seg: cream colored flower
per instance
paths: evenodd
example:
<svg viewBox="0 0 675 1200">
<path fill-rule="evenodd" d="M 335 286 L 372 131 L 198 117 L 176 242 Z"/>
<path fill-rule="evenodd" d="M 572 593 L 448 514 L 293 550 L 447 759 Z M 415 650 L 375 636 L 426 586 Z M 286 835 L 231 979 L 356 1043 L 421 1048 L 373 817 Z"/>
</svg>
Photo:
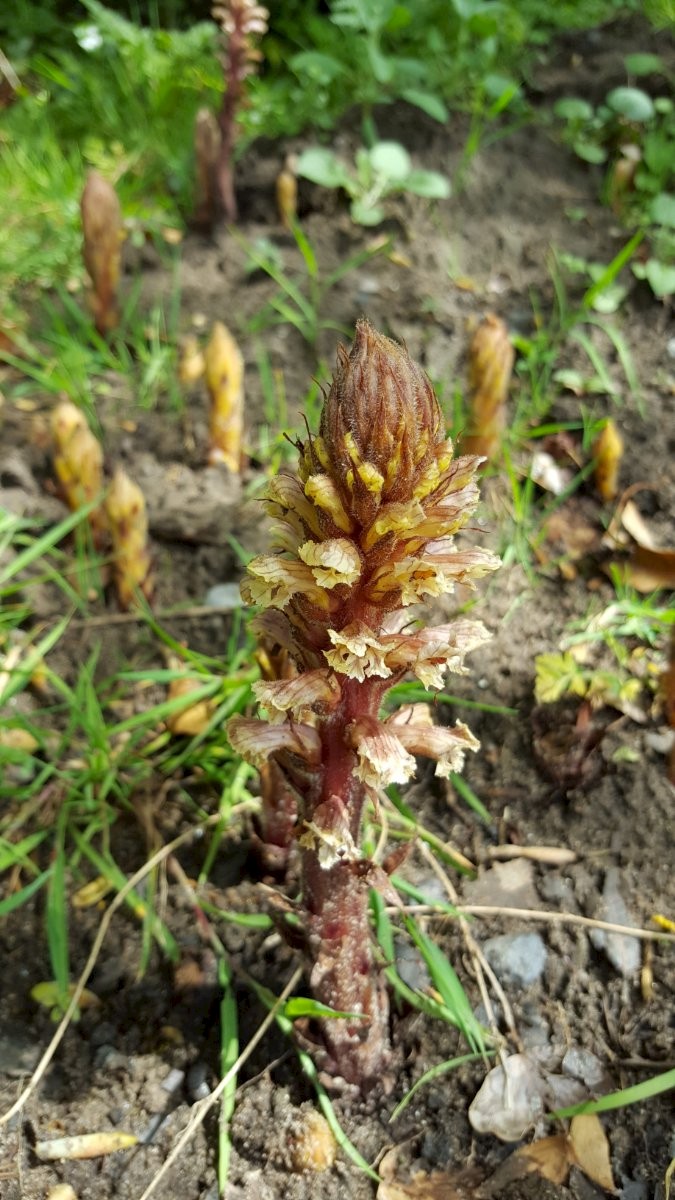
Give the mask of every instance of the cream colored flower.
<svg viewBox="0 0 675 1200">
<path fill-rule="evenodd" d="M 382 641 L 386 648 L 385 662 L 392 672 L 402 669 L 411 670 L 426 688 L 442 688 L 444 684 L 444 673 L 449 670 L 455 673 L 467 673 L 462 663 L 464 655 L 487 641 L 490 636 L 483 623 L 470 621 L 457 621 L 450 624 L 382 637 Z"/>
<path fill-rule="evenodd" d="M 348 731 L 349 740 L 356 752 L 358 762 L 353 774 L 368 786 L 376 789 L 385 788 L 391 784 L 407 782 L 415 773 L 416 765 L 414 757 L 405 750 L 401 741 L 392 730 L 387 728 L 384 723 L 370 719 L 362 719 L 352 724 Z"/>
<path fill-rule="evenodd" d="M 341 689 L 338 680 L 328 669 L 315 669 L 286 680 L 260 681 L 253 684 L 253 691 L 259 703 L 267 709 L 272 721 L 282 720 L 287 712 L 292 712 L 295 717 L 302 718 L 304 713 L 316 706 L 318 712 L 332 709 L 340 701 Z"/>
<path fill-rule="evenodd" d="M 465 724 L 458 721 L 453 728 L 443 727 L 433 724 L 427 705 L 409 705 L 400 709 L 386 722 L 387 726 L 393 726 L 397 738 L 404 748 L 412 754 L 428 757 L 436 760 L 435 775 L 446 778 L 452 773 L 462 771 L 466 750 L 476 751 L 480 744 Z"/>
<path fill-rule="evenodd" d="M 260 720 L 235 716 L 228 721 L 226 731 L 232 749 L 257 768 L 262 767 L 271 756 L 282 751 L 287 751 L 304 759 L 312 765 L 319 766 L 321 759 L 321 743 L 319 735 L 315 729 L 307 725 L 297 723 L 273 724 Z"/>
<path fill-rule="evenodd" d="M 315 506 L 327 512 L 338 529 L 346 533 L 352 533 L 354 526 L 353 521 L 346 511 L 334 482 L 328 475 L 319 474 L 309 476 L 304 487 L 305 494 Z"/>
<path fill-rule="evenodd" d="M 386 665 L 384 656 L 386 648 L 382 640 L 377 638 L 369 627 L 361 622 L 353 622 L 340 631 L 328 628 L 328 636 L 336 649 L 323 651 L 324 657 L 334 670 L 360 681 L 373 676 L 388 677 L 392 672 Z"/>
<path fill-rule="evenodd" d="M 327 609 L 328 603 L 326 594 L 317 584 L 310 568 L 304 563 L 273 555 L 260 555 L 248 564 L 248 575 L 242 582 L 240 590 L 243 598 L 247 603 L 284 609 L 292 597 L 299 593 L 318 607 Z"/>
<path fill-rule="evenodd" d="M 345 538 L 332 538 L 321 542 L 309 541 L 299 547 L 298 554 L 301 560 L 311 568 L 314 579 L 319 586 L 329 589 L 341 585 L 350 585 L 357 581 L 361 573 L 362 563 L 360 554 L 353 542 Z"/>
</svg>

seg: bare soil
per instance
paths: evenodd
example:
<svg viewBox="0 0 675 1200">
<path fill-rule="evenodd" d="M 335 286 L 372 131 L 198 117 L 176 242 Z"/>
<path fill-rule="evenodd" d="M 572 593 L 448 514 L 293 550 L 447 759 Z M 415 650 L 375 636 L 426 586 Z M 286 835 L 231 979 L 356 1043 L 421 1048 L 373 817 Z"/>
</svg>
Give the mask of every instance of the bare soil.
<svg viewBox="0 0 675 1200">
<path fill-rule="evenodd" d="M 470 677 L 450 680 L 449 691 L 467 700 L 510 706 L 517 716 L 448 710 L 468 721 L 483 745 L 466 769 L 466 780 L 491 811 L 488 828 L 423 768 L 408 797 L 427 827 L 478 864 L 478 878 L 453 880 L 465 902 L 508 904 L 488 854 L 494 842 L 568 847 L 578 859 L 565 867 L 536 865 L 522 883 L 519 905 L 602 917 L 604 882 L 613 870 L 630 918 L 645 927 L 654 911 L 675 915 L 673 867 L 675 796 L 649 734 L 659 723 L 658 713 L 641 724 L 607 710 L 598 717 L 611 727 L 594 755 L 597 764 L 563 792 L 538 766 L 532 743 L 543 736 L 533 712 L 534 656 L 557 648 L 566 623 L 612 601 L 614 592 L 597 561 L 581 562 L 573 579 L 562 577 L 552 559 L 531 578 L 518 563 L 505 567 L 483 592 L 476 611 L 495 635 L 487 648 L 472 657 Z M 140 926 L 125 909 L 116 916 L 89 985 L 101 1002 L 70 1028 L 45 1080 L 20 1117 L 0 1132 L 0 1198 L 39 1200 L 59 1181 L 70 1182 L 80 1200 L 139 1200 L 187 1123 L 201 1073 L 208 1088 L 218 1080 L 218 995 L 215 966 L 179 886 L 167 880 L 162 912 L 181 949 L 181 967 L 174 971 L 156 952 L 139 980 Z M 437 384 L 450 413 L 454 383 L 464 378 L 467 329 L 489 310 L 501 314 L 513 331 L 526 336 L 535 330 L 534 306 L 546 318 L 554 306 L 550 255 L 557 250 L 608 263 L 627 237 L 598 199 L 599 176 L 563 148 L 540 121 L 484 145 L 452 202 L 432 208 L 413 200 L 397 201 L 387 228 L 398 250 L 397 262 L 382 254 L 347 276 L 326 296 L 323 317 L 350 328 L 361 313 L 405 343 Z M 208 587 L 240 577 L 231 535 L 253 553 L 264 547 L 267 529 L 251 491 L 259 466 L 253 461 L 242 486 L 203 465 L 206 431 L 205 401 L 197 388 L 179 415 L 163 403 L 142 413 L 115 379 L 100 380 L 98 406 L 109 462 L 122 461 L 142 483 L 148 499 L 157 567 L 159 608 L 203 604 Z M 653 945 L 651 995 L 642 995 L 639 969 L 624 975 L 583 926 L 526 922 L 503 916 L 474 924 L 477 940 L 506 932 L 539 931 L 549 954 L 541 977 L 527 987 L 505 984 L 521 1039 L 528 1047 L 545 1044 L 557 1064 L 568 1047 L 592 1050 L 604 1065 L 603 1092 L 637 1083 L 675 1064 L 674 964 L 671 944 Z M 398 1071 L 392 1092 L 334 1099 L 344 1130 L 369 1162 L 397 1144 L 402 1178 L 414 1170 L 454 1172 L 468 1164 L 487 1177 L 512 1148 L 471 1130 L 466 1113 L 485 1072 L 480 1062 L 447 1075 L 421 1090 L 394 1125 L 388 1120 L 395 1105 L 426 1068 L 463 1051 L 455 1030 L 400 1008 L 392 1021 Z M 560 388 L 551 418 L 576 420 L 582 403 L 616 418 L 627 444 L 621 484 L 649 483 L 638 501 L 656 536 L 666 543 L 675 507 L 675 401 L 669 311 L 636 282 L 616 321 L 635 361 L 641 389 L 641 409 L 631 397 L 615 353 L 600 331 L 593 332 L 622 398 L 576 397 Z M 343 1157 L 326 1173 L 293 1174 L 285 1158 L 290 1124 L 314 1096 L 287 1041 L 272 1031 L 244 1067 L 232 1128 L 230 1200 L 369 1200 L 376 1188 Z M 33 985 L 51 975 L 44 929 L 44 900 L 39 896 L 0 925 L 0 1106 L 12 1104 L 54 1030 L 48 1015 L 29 998 Z M 274 290 L 263 274 L 245 275 L 241 241 L 224 232 L 209 240 L 190 235 L 184 244 L 180 280 L 184 330 L 197 312 L 241 331 Z M 672 1100 L 666 1095 L 603 1117 L 618 1191 L 627 1200 L 661 1197 L 664 1172 L 674 1152 Z M 0 501 L 55 520 L 64 511 L 49 489 L 47 424 L 52 398 L 35 393 L 33 410 L 4 403 Z M 533 91 L 543 113 L 551 96 L 611 86 L 623 51 L 652 48 L 648 34 L 633 27 L 597 32 L 564 45 Z M 275 241 L 289 270 L 300 265 L 293 241 L 279 230 L 274 208 L 274 179 L 285 153 L 297 145 L 257 147 L 240 165 L 241 236 Z M 81 626 L 62 641 L 54 661 L 69 677 L 97 643 L 101 677 L 129 663 L 135 668 L 165 665 L 158 646 L 138 624 Z M 352 225 L 340 199 L 303 185 L 300 217 L 325 275 L 374 236 Z M 456 174 L 466 130 L 457 118 L 445 129 L 411 111 L 393 107 L 377 115 L 380 134 L 405 141 L 419 164 Z M 210 1116 L 155 1194 L 167 1200 L 216 1200 L 217 1119 Z M 278 993 L 293 971 L 295 956 L 268 935 L 224 923 L 217 928 L 233 960 Z M 32 1150 L 33 1139 L 100 1129 L 128 1130 L 146 1139 L 134 1150 L 85 1162 L 39 1163 Z M 211 877 L 210 898 L 223 909 L 263 907 L 244 830 L 225 842 Z M 318 361 L 296 330 L 283 324 L 262 335 L 274 369 L 282 369 L 293 422 Z M 165 619 L 168 630 L 196 649 L 216 654 L 230 632 L 228 615 Z M 505 1186 L 502 1200 L 530 1197 L 588 1200 L 600 1191 L 575 1169 L 564 1187 L 533 1178 Z M 130 875 L 147 857 L 146 835 L 134 817 L 121 815 L 112 833 L 115 859 Z M 501 548 L 507 539 L 508 489 L 496 479 L 490 481 L 477 535 Z M 163 841 L 188 828 L 190 818 L 173 789 L 142 798 Z M 481 1001 L 459 927 L 447 921 L 430 925 L 476 1005 Z M 240 335 L 247 364 L 247 411 L 252 444 L 264 416 L 254 338 Z M 73 972 L 82 970 L 101 914 L 75 908 L 69 916 Z M 170 275 L 148 252 L 132 268 L 143 275 L 143 304 L 170 293 Z M 242 1045 L 260 1024 L 263 1012 L 244 983 L 237 983 Z M 588 485 L 575 502 L 600 531 L 608 516 Z M 205 846 L 197 841 L 178 856 L 189 877 L 198 875 Z M 420 887 L 433 889 L 428 867 L 414 853 L 404 869 Z M 323 330 L 317 358 L 331 364 L 338 334 Z M 355 133 L 348 123 L 336 136 L 336 148 L 353 149 Z M 559 733 L 575 719 L 562 704 L 552 726 Z M 175 1092 L 161 1086 L 173 1068 L 185 1073 Z M 45 588 L 39 617 L 50 615 L 56 597 Z M 217 796 L 199 794 L 200 804 L 215 811 Z M 584 366 L 572 350 L 561 365 Z"/>
</svg>

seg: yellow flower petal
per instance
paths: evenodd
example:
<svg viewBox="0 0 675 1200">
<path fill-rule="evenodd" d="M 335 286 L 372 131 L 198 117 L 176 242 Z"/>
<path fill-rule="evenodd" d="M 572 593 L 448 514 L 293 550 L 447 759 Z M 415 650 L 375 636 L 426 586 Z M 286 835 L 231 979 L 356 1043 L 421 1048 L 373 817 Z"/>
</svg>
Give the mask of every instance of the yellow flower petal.
<svg viewBox="0 0 675 1200">
<path fill-rule="evenodd" d="M 328 475 L 312 475 L 306 481 L 304 490 L 306 495 L 316 507 L 327 512 L 337 527 L 344 532 L 351 533 L 354 526 L 342 503 L 336 485 Z"/>
<path fill-rule="evenodd" d="M 336 538 L 318 542 L 307 542 L 298 549 L 299 558 L 311 568 L 315 580 L 321 587 L 329 589 L 342 584 L 352 584 L 360 577 L 362 564 L 361 556 L 353 542 L 344 538 Z"/>
</svg>

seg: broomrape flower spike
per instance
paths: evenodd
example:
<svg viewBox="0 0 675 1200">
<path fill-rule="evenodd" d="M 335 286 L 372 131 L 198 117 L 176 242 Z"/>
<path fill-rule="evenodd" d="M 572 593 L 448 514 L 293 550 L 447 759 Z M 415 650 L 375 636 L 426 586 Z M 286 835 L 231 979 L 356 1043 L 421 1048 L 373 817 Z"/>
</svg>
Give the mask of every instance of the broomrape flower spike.
<svg viewBox="0 0 675 1200">
<path fill-rule="evenodd" d="M 432 628 L 423 627 L 412 608 L 424 595 L 451 594 L 457 581 L 468 585 L 500 564 L 487 549 L 457 549 L 454 535 L 465 526 L 478 501 L 476 473 L 484 459 L 474 456 L 454 457 L 452 442 L 445 437 L 440 409 L 428 378 L 402 347 L 361 320 L 351 349 L 339 348 L 335 374 L 321 415 L 319 434 L 298 443 L 298 473 L 280 475 L 269 484 L 266 507 L 275 520 L 272 552 L 251 560 L 242 589 L 244 600 L 262 607 L 252 626 L 261 644 L 293 665 L 284 677 L 268 678 L 255 688 L 265 716 L 255 719 L 232 717 L 227 730 L 234 749 L 263 770 L 269 765 L 285 782 L 284 801 L 297 796 L 296 821 L 284 823 L 296 839 L 301 857 L 306 952 L 311 986 L 318 1001 L 359 1017 L 322 1022 L 324 1066 L 334 1075 L 365 1090 L 384 1075 L 389 1058 L 388 997 L 374 956 L 368 917 L 368 889 L 388 887 L 384 871 L 364 859 L 359 849 L 363 804 L 391 782 L 403 783 L 414 775 L 417 754 L 433 759 L 441 777 L 461 769 L 466 750 L 476 750 L 479 744 L 463 723 L 447 729 L 434 725 L 428 705 L 410 704 L 385 720 L 379 714 L 386 691 L 411 671 L 426 687 L 442 687 L 445 670 L 463 671 L 463 656 L 489 637 L 482 623 L 462 620 Z"/>
</svg>

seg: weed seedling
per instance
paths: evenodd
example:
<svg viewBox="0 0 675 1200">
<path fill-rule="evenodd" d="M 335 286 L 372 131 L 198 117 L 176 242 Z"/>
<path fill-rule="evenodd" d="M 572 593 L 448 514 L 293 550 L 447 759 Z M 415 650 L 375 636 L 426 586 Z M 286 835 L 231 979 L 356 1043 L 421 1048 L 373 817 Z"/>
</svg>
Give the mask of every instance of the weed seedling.
<svg viewBox="0 0 675 1200">
<path fill-rule="evenodd" d="M 389 195 L 407 193 L 431 199 L 447 199 L 451 193 L 450 181 L 438 172 L 413 168 L 411 159 L 404 147 L 395 142 L 381 141 L 368 148 L 361 148 L 357 151 L 354 167 L 350 166 L 331 150 L 320 147 L 309 147 L 301 154 L 296 166 L 297 174 L 327 188 L 342 188 L 351 199 L 350 214 L 355 223 L 367 226 L 379 225 L 385 218 L 386 211 L 381 202 Z"/>
</svg>

